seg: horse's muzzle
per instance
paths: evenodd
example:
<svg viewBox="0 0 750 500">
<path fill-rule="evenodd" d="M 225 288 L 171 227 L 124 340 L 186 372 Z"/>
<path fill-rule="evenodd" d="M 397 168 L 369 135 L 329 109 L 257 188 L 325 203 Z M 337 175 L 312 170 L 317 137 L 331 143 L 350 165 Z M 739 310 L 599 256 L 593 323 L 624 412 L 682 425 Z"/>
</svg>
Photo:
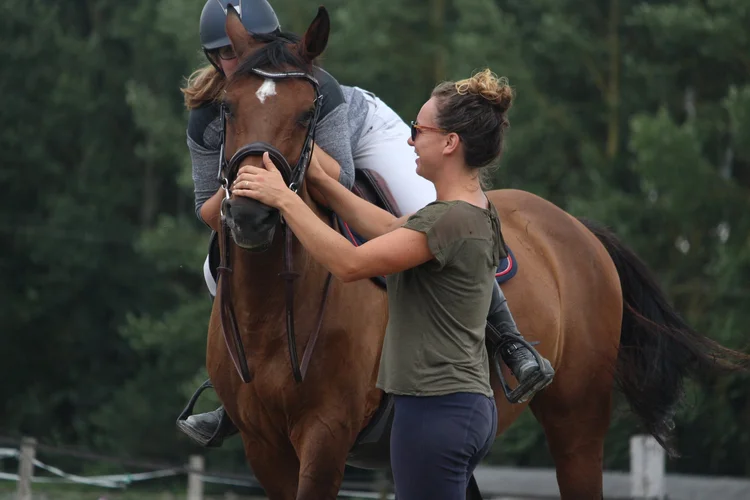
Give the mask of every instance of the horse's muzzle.
<svg viewBox="0 0 750 500">
<path fill-rule="evenodd" d="M 226 222 L 235 243 L 243 249 L 254 252 L 262 252 L 269 248 L 273 241 L 275 230 L 280 221 L 280 214 L 278 210 L 250 198 L 238 197 L 223 200 L 222 209 Z"/>
</svg>

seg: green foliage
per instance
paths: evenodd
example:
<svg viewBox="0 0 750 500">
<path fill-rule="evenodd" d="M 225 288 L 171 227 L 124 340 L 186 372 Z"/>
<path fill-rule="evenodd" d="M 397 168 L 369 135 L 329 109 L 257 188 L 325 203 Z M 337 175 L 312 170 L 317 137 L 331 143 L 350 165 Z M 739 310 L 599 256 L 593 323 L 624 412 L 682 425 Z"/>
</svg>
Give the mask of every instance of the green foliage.
<svg viewBox="0 0 750 500">
<path fill-rule="evenodd" d="M 179 89 L 190 72 L 205 62 L 198 43 L 197 24 L 203 0 L 22 2 L 0 1 L 2 115 L 0 229 L 4 244 L 0 259 L 0 314 L 5 341 L 0 353 L 0 434 L 29 434 L 48 442 L 76 444 L 116 453 L 180 460 L 193 448 L 172 424 L 190 394 L 205 378 L 205 333 L 211 305 L 201 275 L 209 231 L 195 219 L 189 159 L 185 145 L 186 114 Z M 509 78 L 516 92 L 507 147 L 495 185 L 530 190 L 573 212 L 608 223 L 650 265 L 684 315 L 695 327 L 731 347 L 747 348 L 744 328 L 750 321 L 750 206 L 750 34 L 750 4 L 743 0 L 673 0 L 622 2 L 615 0 L 480 0 L 409 2 L 402 0 L 332 0 L 326 4 L 332 16 L 332 35 L 322 64 L 343 83 L 374 91 L 408 120 L 417 113 L 436 81 L 464 77 L 486 66 Z M 678 415 L 677 440 L 684 457 L 669 464 L 678 471 L 750 475 L 747 420 L 750 398 L 746 376 L 709 381 L 708 391 L 691 385 L 686 406 Z M 496 444 L 489 461 L 537 466 L 551 464 L 541 429 L 528 413 Z M 613 420 L 605 457 L 607 467 L 627 468 L 627 437 L 638 429 L 623 410 Z M 301 33 L 313 19 L 316 5 L 292 0 L 275 0 L 274 5 L 285 28 Z M 211 459 L 242 469 L 241 448 L 236 440 Z M 218 403 L 208 397 L 204 409 Z"/>
</svg>

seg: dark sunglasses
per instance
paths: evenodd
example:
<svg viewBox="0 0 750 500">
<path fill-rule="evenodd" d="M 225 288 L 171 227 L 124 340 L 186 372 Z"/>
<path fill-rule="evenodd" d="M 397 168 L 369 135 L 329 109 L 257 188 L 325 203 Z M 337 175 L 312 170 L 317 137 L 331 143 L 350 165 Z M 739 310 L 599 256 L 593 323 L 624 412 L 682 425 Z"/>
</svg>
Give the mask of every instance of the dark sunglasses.
<svg viewBox="0 0 750 500">
<path fill-rule="evenodd" d="M 210 57 L 214 58 L 218 58 L 222 60 L 231 60 L 236 58 L 236 55 L 231 45 L 212 50 L 207 52 Z"/>
<path fill-rule="evenodd" d="M 411 137 L 412 141 L 415 141 L 419 132 L 424 131 L 431 131 L 441 133 L 447 133 L 447 131 L 443 129 L 429 126 L 420 125 L 413 120 L 411 123 Z"/>
</svg>

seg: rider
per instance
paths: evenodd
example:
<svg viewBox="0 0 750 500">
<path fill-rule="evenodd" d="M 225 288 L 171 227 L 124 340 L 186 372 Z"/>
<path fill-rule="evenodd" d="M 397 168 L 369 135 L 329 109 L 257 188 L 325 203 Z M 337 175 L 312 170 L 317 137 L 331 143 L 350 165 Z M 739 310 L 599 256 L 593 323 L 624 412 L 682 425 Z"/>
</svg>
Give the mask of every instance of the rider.
<svg viewBox="0 0 750 500">
<path fill-rule="evenodd" d="M 415 169 L 416 154 L 406 142 L 411 130 L 396 113 L 371 92 L 355 87 L 340 85 L 329 73 L 316 66 L 313 75 L 319 81 L 323 104 L 315 130 L 316 145 L 336 161 L 326 163 L 325 172 L 348 188 L 354 186 L 354 168 L 374 170 L 385 180 L 400 213 L 411 214 L 435 200 L 436 194 L 433 184 L 417 175 Z M 221 123 L 218 102 L 226 78 L 230 77 L 238 63 L 225 31 L 226 6 L 230 3 L 237 11 L 246 29 L 262 42 L 277 37 L 297 40 L 297 36 L 282 31 L 274 10 L 267 0 L 206 0 L 200 19 L 200 34 L 201 44 L 209 63 L 191 75 L 183 92 L 189 113 L 187 143 L 192 162 L 192 173 L 195 189 L 195 207 L 198 218 L 216 232 L 219 227 L 219 208 L 224 194 L 217 178 L 220 156 Z M 501 357 L 523 389 L 521 400 L 526 400 L 551 380 L 549 363 L 545 360 L 543 383 L 538 383 L 540 367 L 530 349 L 513 339 L 521 337 L 501 293 L 499 299 L 496 294 L 488 319 L 489 327 L 499 331 L 504 338 Z M 202 446 L 220 446 L 224 438 L 237 432 L 221 408 L 179 420 L 178 427 Z M 204 264 L 204 274 L 211 296 L 216 294 L 215 269 L 209 255 Z"/>
</svg>

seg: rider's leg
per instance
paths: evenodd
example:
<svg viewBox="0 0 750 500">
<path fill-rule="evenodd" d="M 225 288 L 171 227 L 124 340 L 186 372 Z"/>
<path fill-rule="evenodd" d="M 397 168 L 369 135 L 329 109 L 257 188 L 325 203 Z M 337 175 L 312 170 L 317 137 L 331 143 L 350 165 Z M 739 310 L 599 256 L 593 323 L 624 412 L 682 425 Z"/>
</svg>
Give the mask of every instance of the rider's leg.
<svg viewBox="0 0 750 500">
<path fill-rule="evenodd" d="M 416 173 L 416 155 L 407 142 L 411 130 L 400 117 L 380 99 L 367 91 L 363 91 L 369 104 L 368 116 L 360 140 L 352 152 L 356 169 L 369 169 L 378 173 L 385 181 L 402 215 L 414 213 L 429 203 L 435 201 L 436 195 L 433 184 Z"/>
<path fill-rule="evenodd" d="M 222 406 L 213 411 L 189 416 L 183 420 L 178 418 L 177 423 L 178 428 L 201 446 L 216 447 L 221 446 L 224 439 L 237 433 L 238 431 L 225 412 Z M 211 252 L 216 250 L 214 246 L 218 240 L 213 235 L 209 254 L 204 263 L 204 279 L 213 301 L 216 294 L 216 283 L 211 264 Z"/>
<path fill-rule="evenodd" d="M 207 255 L 206 259 L 203 266 L 204 278 L 206 285 L 213 300 L 216 295 L 216 282 L 212 274 L 210 266 L 210 255 Z"/>
<path fill-rule="evenodd" d="M 549 385 L 553 381 L 554 371 L 549 361 L 543 357 L 541 368 L 532 351 L 533 347 L 529 347 L 516 340 L 522 337 L 508 307 L 506 299 L 500 287 L 495 283 L 493 290 L 491 303 L 487 321 L 488 332 L 497 344 L 503 361 L 508 367 L 518 382 L 518 389 L 513 391 L 519 395 L 518 400 L 510 402 L 524 402 L 531 398 L 535 393 Z"/>
</svg>

